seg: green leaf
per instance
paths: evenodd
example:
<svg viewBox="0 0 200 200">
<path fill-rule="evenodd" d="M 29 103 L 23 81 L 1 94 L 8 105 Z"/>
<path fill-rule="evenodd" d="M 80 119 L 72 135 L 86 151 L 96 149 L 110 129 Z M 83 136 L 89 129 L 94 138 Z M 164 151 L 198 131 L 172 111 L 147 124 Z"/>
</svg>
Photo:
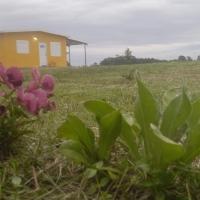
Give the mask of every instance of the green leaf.
<svg viewBox="0 0 200 200">
<path fill-rule="evenodd" d="M 108 114 L 101 118 L 100 123 L 99 121 L 100 130 L 99 143 L 98 154 L 100 159 L 105 160 L 103 159 L 108 159 L 112 145 L 116 142 L 115 141 L 120 134 L 121 130 L 121 115 L 119 111 L 115 111 L 113 112 Z"/>
<path fill-rule="evenodd" d="M 180 159 L 184 154 L 184 150 L 183 145 L 175 142 L 164 136 L 156 126 L 152 125 L 151 126 L 151 130 L 149 140 L 151 148 L 152 161 L 153 163 L 152 164 L 159 168 L 163 168 L 166 167 L 173 162 Z"/>
<path fill-rule="evenodd" d="M 94 178 L 92 177 L 96 176 L 97 172 L 97 169 L 91 168 L 87 168 L 85 172 L 84 171 L 84 175 L 87 179 Z"/>
<path fill-rule="evenodd" d="M 123 141 L 124 141 L 128 148 L 130 152 L 133 157 L 138 158 L 139 156 L 137 140 L 137 136 L 133 128 L 123 119 L 122 120 L 122 126 L 121 130 L 120 137 L 122 140 Z"/>
<path fill-rule="evenodd" d="M 109 167 L 103 167 L 102 170 L 113 172 L 113 173 L 120 174 L 122 172 L 118 169 L 113 167 L 107 166 Z"/>
<path fill-rule="evenodd" d="M 99 170 L 101 170 L 104 164 L 103 161 L 100 161 L 98 162 L 93 165 L 94 167 L 95 168 Z"/>
<path fill-rule="evenodd" d="M 173 88 L 165 92 L 162 98 L 163 107 L 167 107 L 167 104 L 168 106 L 170 102 L 175 98 L 181 94 L 181 92 L 180 88 Z"/>
<path fill-rule="evenodd" d="M 137 123 L 136 119 L 131 116 L 127 114 L 124 114 L 122 115 L 124 120 L 126 121 L 124 122 L 127 122 L 129 126 L 131 126 L 134 131 L 136 135 L 140 135 L 139 134 L 141 131 L 140 125 Z"/>
<path fill-rule="evenodd" d="M 114 180 L 118 179 L 120 174 L 122 173 L 116 168 L 112 167 L 103 167 L 102 169 L 106 171 L 111 179 Z"/>
<path fill-rule="evenodd" d="M 196 100 L 195 102 L 193 102 L 191 106 L 192 106 L 191 112 L 189 117 L 188 120 L 188 124 L 191 129 L 192 127 L 196 126 L 200 119 L 200 99 Z"/>
<path fill-rule="evenodd" d="M 184 156 L 183 160 L 188 163 L 193 161 L 200 153 L 200 124 L 199 122 L 196 126 L 191 129 L 190 130 L 188 134 L 188 136 L 186 140 L 185 146 L 186 150 L 186 152 Z"/>
<path fill-rule="evenodd" d="M 120 136 L 121 138 L 127 145 L 132 154 L 133 154 L 136 156 L 138 156 L 138 154 L 136 142 L 136 135 L 134 131 L 124 118 L 122 120 L 122 127 Z M 98 121 L 103 117 L 108 114 L 114 111 L 115 111 L 115 109 L 107 103 L 103 101 L 88 101 L 84 104 L 88 111 L 92 112 L 94 114 L 98 120 Z M 126 116 L 125 117 L 129 119 L 131 119 Z M 131 120 L 132 122 L 132 117 Z"/>
<path fill-rule="evenodd" d="M 92 101 L 88 101 L 84 103 L 84 105 L 88 111 L 93 112 L 91 113 L 95 114 L 96 117 L 98 121 L 104 116 L 107 114 L 112 112 L 116 110 L 113 107 L 107 103 L 103 101 L 100 101 L 94 100 Z"/>
<path fill-rule="evenodd" d="M 93 130 L 88 129 L 85 125 L 78 117 L 71 115 L 69 115 L 67 119 L 59 128 L 57 132 L 58 132 L 58 136 L 62 138 L 63 139 L 69 139 L 77 141 L 79 141 L 88 152 L 89 153 L 93 155 L 93 154 L 95 150 L 95 142 L 94 135 L 92 131 Z"/>
<path fill-rule="evenodd" d="M 99 183 L 101 187 L 105 187 L 109 182 L 111 180 L 107 177 L 103 177 L 102 179 L 101 177 L 100 183 Z"/>
<path fill-rule="evenodd" d="M 179 96 L 172 100 L 164 112 L 161 125 L 161 132 L 166 136 L 172 139 L 179 139 L 179 137 L 181 137 L 180 133 L 177 133 L 177 131 L 186 121 L 191 111 L 191 106 L 190 101 L 183 89 L 182 95 Z"/>
<path fill-rule="evenodd" d="M 135 123 L 131 125 L 132 128 L 136 134 L 137 135 L 139 135 L 140 131 L 141 133 L 141 128 L 139 124 L 137 122 L 133 122 Z"/>
<path fill-rule="evenodd" d="M 151 93 L 139 79 L 137 79 L 138 89 L 138 93 L 139 95 L 136 103 L 135 110 L 135 116 L 143 131 L 147 129 L 148 130 L 150 126 L 151 123 L 156 124 L 158 124 L 159 116 L 159 110 L 156 102 L 152 94 Z"/>
<path fill-rule="evenodd" d="M 117 180 L 119 177 L 119 175 L 114 173 L 111 171 L 107 171 L 107 172 L 109 176 L 112 180 Z"/>
<path fill-rule="evenodd" d="M 61 153 L 65 156 L 74 161 L 78 163 L 83 163 L 87 165 L 91 164 L 93 162 L 92 158 L 88 157 L 88 156 L 84 150 L 84 148 L 82 144 L 80 142 L 72 140 L 67 140 L 67 141 L 62 144 L 61 143 L 60 149 Z"/>
<path fill-rule="evenodd" d="M 147 157 L 149 156 L 149 144 L 148 137 L 151 122 L 152 123 L 156 125 L 157 125 L 159 120 L 159 110 L 156 102 L 153 96 L 150 91 L 146 88 L 144 84 L 137 78 L 138 90 L 138 98 L 135 107 L 135 115 L 136 119 L 139 124 L 141 128 L 141 132 L 143 136 L 144 140 L 145 150 Z"/>
</svg>

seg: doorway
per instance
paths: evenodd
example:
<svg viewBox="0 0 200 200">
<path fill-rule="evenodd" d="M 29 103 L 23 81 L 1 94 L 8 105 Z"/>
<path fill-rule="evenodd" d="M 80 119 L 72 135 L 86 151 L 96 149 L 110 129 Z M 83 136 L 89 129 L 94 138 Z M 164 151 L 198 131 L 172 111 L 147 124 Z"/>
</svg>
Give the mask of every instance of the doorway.
<svg viewBox="0 0 200 200">
<path fill-rule="evenodd" d="M 47 65 L 47 44 L 42 42 L 43 43 L 39 43 L 39 63 L 40 67 L 48 66 Z"/>
</svg>

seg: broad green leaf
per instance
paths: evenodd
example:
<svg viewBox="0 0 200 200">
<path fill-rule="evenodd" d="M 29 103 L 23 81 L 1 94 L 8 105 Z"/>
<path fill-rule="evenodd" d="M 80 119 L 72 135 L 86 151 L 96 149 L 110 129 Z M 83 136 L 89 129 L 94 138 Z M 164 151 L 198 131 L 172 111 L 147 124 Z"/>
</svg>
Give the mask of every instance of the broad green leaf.
<svg viewBox="0 0 200 200">
<path fill-rule="evenodd" d="M 181 94 L 181 89 L 179 88 L 173 88 L 171 89 L 166 91 L 163 96 L 162 99 L 162 104 L 164 108 L 166 108 L 172 100 Z"/>
<path fill-rule="evenodd" d="M 154 98 L 150 91 L 149 91 L 141 81 L 142 80 L 137 79 L 138 89 L 138 97 L 135 108 L 135 117 L 141 128 L 141 132 L 143 136 L 144 140 L 145 150 L 147 156 L 149 156 L 149 145 L 148 136 L 151 122 L 152 123 L 156 125 L 157 125 L 159 120 L 159 110 L 157 104 L 157 103 Z"/>
<path fill-rule="evenodd" d="M 111 171 L 107 171 L 109 176 L 112 180 L 117 180 L 119 177 L 119 175 L 114 173 Z"/>
<path fill-rule="evenodd" d="M 120 174 L 122 172 L 117 168 L 116 168 L 108 166 L 109 167 L 103 167 L 102 170 L 109 171 L 114 172 L 112 173 Z"/>
<path fill-rule="evenodd" d="M 94 167 L 95 168 L 99 170 L 101 170 L 104 164 L 103 161 L 100 161 L 98 162 L 93 165 Z"/>
<path fill-rule="evenodd" d="M 79 142 L 74 140 L 67 140 L 67 141 L 62 144 L 61 143 L 60 149 L 61 153 L 65 156 L 74 161 L 78 163 L 83 163 L 87 165 L 91 164 L 93 162 L 92 158 L 88 157 L 88 156 L 84 150 L 84 149 L 83 145 Z"/>
<path fill-rule="evenodd" d="M 195 102 L 193 102 L 191 106 L 192 106 L 191 112 L 189 117 L 188 120 L 188 124 L 191 129 L 192 127 L 196 126 L 200 119 L 200 99 L 196 100 Z"/>
<path fill-rule="evenodd" d="M 69 115 L 66 121 L 62 124 L 58 130 L 58 136 L 64 139 L 69 139 L 77 141 L 79 141 L 84 147 L 88 151 L 89 151 L 92 155 L 95 150 L 95 144 L 94 135 L 92 131 L 86 127 L 84 123 L 77 117 L 72 115 Z"/>
<path fill-rule="evenodd" d="M 137 140 L 137 137 L 135 132 L 133 128 L 123 119 L 122 120 L 122 126 L 120 136 L 120 138 L 124 141 L 128 148 L 130 152 L 133 157 L 138 158 L 139 156 Z"/>
<path fill-rule="evenodd" d="M 105 187 L 109 182 L 110 181 L 108 177 L 103 177 L 103 179 L 102 177 L 99 183 L 99 184 L 101 187 Z"/>
<path fill-rule="evenodd" d="M 133 122 L 135 123 L 131 125 L 132 128 L 136 134 L 137 135 L 139 135 L 140 131 L 141 133 L 141 128 L 139 124 L 137 122 Z"/>
<path fill-rule="evenodd" d="M 128 125 L 132 127 L 136 135 L 138 135 L 139 134 L 141 130 L 140 126 L 137 122 L 136 119 L 131 116 L 127 114 L 124 114 L 122 115 L 124 120 L 128 123 Z"/>
<path fill-rule="evenodd" d="M 113 107 L 107 103 L 103 101 L 94 100 L 92 101 L 88 101 L 84 103 L 84 105 L 88 111 L 93 112 L 91 113 L 95 114 L 96 117 L 98 121 L 104 116 L 107 114 L 112 112 L 116 110 Z"/>
<path fill-rule="evenodd" d="M 165 110 L 163 116 L 161 126 L 161 132 L 166 136 L 172 139 L 179 139 L 179 137 L 181 137 L 180 133 L 177 133 L 177 131 L 186 121 L 191 111 L 191 106 L 190 101 L 185 92 L 183 91 L 181 95 L 172 100 Z"/>
<path fill-rule="evenodd" d="M 143 131 L 147 129 L 148 130 L 150 126 L 151 123 L 156 124 L 158 124 L 159 116 L 159 110 L 157 104 L 157 103 L 154 98 L 150 91 L 146 88 L 144 84 L 138 79 L 137 81 L 138 85 L 138 97 L 135 108 L 135 116 Z"/>
<path fill-rule="evenodd" d="M 122 119 L 122 128 L 120 136 L 121 138 L 127 145 L 132 154 L 134 154 L 134 156 L 138 156 L 138 154 L 136 142 L 136 135 L 135 133 L 130 126 L 123 117 Z M 98 121 L 103 117 L 109 113 L 110 113 L 116 110 L 115 109 L 107 103 L 103 101 L 88 101 L 84 104 L 88 111 L 92 112 L 96 117 L 98 120 Z"/>
<path fill-rule="evenodd" d="M 153 165 L 155 165 L 155 167 L 162 168 L 166 167 L 174 161 L 176 161 L 180 159 L 183 155 L 184 154 L 184 150 L 183 145 L 175 142 L 164 136 L 156 126 L 152 125 L 151 126 L 151 131 L 149 132 L 150 136 L 149 139 L 152 158 Z"/>
<path fill-rule="evenodd" d="M 84 175 L 87 179 L 94 178 L 92 177 L 96 176 L 97 172 L 97 169 L 91 168 L 87 168 L 85 172 L 84 171 Z"/>
<path fill-rule="evenodd" d="M 200 124 L 199 122 L 196 126 L 191 129 L 190 130 L 188 134 L 188 136 L 186 140 L 185 146 L 186 150 L 186 152 L 183 159 L 186 162 L 192 162 L 200 153 Z"/>
<path fill-rule="evenodd" d="M 108 114 L 101 118 L 100 122 L 99 123 L 100 130 L 99 143 L 98 154 L 100 159 L 108 159 L 112 145 L 116 142 L 115 141 L 120 134 L 121 130 L 121 125 L 122 121 L 120 112 L 119 111 L 115 111 L 113 112 Z"/>
<path fill-rule="evenodd" d="M 112 167 L 103 167 L 102 169 L 106 171 L 107 171 L 108 174 L 112 180 L 114 180 L 118 179 L 120 174 L 121 174 L 121 171 L 119 169 Z"/>
</svg>

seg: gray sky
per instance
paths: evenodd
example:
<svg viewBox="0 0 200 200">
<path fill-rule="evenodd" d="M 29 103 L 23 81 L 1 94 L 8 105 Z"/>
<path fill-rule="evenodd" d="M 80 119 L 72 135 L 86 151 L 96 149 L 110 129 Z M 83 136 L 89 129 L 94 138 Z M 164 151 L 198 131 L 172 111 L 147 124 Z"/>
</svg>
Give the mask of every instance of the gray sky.
<svg viewBox="0 0 200 200">
<path fill-rule="evenodd" d="M 72 38 L 88 42 L 88 60 L 89 64 L 100 61 L 103 57 L 113 56 L 121 54 L 128 46 L 136 57 L 152 57 L 169 59 L 178 57 L 181 53 L 196 58 L 200 53 L 200 0 L 0 0 L 0 17 L 1 21 L 0 26 L 0 31 L 27 30 L 42 30 L 65 35 Z M 83 47 L 72 47 L 72 63 L 76 65 L 83 64 Z"/>
</svg>

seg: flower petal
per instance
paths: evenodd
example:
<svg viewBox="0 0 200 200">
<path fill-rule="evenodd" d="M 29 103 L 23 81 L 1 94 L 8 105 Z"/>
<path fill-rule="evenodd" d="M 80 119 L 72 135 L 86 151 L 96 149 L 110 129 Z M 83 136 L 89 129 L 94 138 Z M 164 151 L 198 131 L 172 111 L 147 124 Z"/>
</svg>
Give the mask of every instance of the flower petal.
<svg viewBox="0 0 200 200">
<path fill-rule="evenodd" d="M 7 79 L 6 81 L 9 87 L 11 85 L 15 88 L 20 87 L 22 85 L 23 81 L 23 74 L 20 69 L 19 69 L 16 67 L 12 67 L 8 69 L 7 69 L 6 73 Z"/>
<path fill-rule="evenodd" d="M 43 76 L 41 83 L 42 88 L 48 92 L 49 93 L 51 93 L 53 91 L 54 87 L 54 82 L 55 84 L 54 77 L 51 75 L 47 74 Z"/>
</svg>

